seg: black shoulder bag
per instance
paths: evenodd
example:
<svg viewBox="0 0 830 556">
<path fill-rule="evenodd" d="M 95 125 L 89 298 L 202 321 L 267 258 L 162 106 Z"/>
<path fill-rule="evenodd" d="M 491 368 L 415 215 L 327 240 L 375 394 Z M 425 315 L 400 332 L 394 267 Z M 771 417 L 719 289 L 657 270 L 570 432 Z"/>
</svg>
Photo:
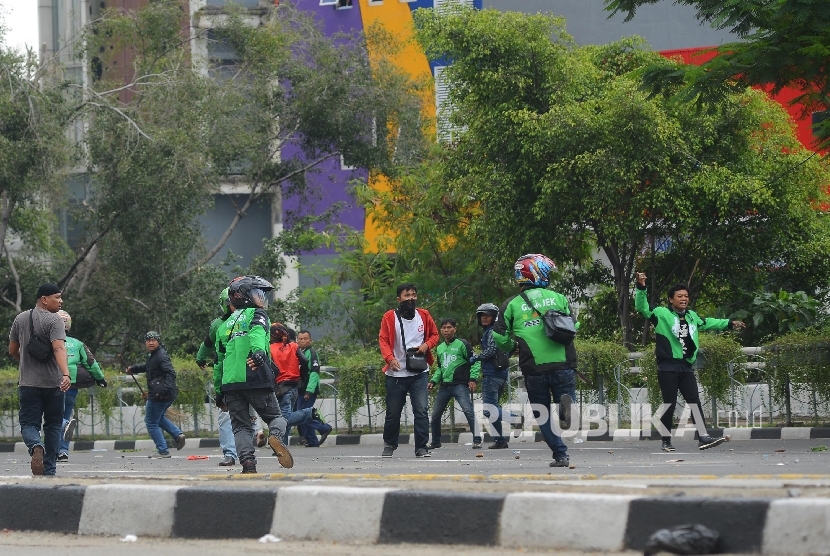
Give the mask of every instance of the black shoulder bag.
<svg viewBox="0 0 830 556">
<path fill-rule="evenodd" d="M 407 349 L 406 344 L 403 323 L 400 315 L 396 310 L 396 314 L 399 322 L 403 347 L 406 358 L 406 370 L 415 373 L 426 371 L 429 367 L 424 353 L 418 353 L 416 348 Z"/>
<path fill-rule="evenodd" d="M 520 295 L 528 305 L 537 315 L 541 315 L 544 326 L 546 336 L 550 339 L 565 346 L 569 345 L 573 342 L 576 332 L 573 320 L 571 316 L 560 311 L 553 309 L 548 310 L 542 315 L 529 300 L 525 292 L 521 292 Z"/>
<path fill-rule="evenodd" d="M 26 346 L 27 353 L 39 361 L 44 363 L 50 360 L 53 356 L 53 348 L 50 342 L 44 340 L 34 332 L 33 319 L 33 308 L 30 312 L 30 338 Z"/>
</svg>

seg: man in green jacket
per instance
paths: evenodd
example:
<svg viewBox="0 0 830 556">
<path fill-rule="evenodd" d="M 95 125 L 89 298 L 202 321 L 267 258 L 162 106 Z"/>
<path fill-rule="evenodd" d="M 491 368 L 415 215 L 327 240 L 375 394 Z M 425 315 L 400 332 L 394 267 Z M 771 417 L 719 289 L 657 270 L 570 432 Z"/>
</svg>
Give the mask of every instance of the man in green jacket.
<svg viewBox="0 0 830 556">
<path fill-rule="evenodd" d="M 559 401 L 559 418 L 567 423 L 570 419 L 570 406 L 575 396 L 575 370 L 577 366 L 577 354 L 572 341 L 566 345 L 550 339 L 545 332 L 542 315 L 550 310 L 556 310 L 567 315 L 571 315 L 567 298 L 561 294 L 547 289 L 550 283 L 550 275 L 557 267 L 552 260 L 541 254 L 528 254 L 519 258 L 514 265 L 514 277 L 521 294 L 510 297 L 500 308 L 501 317 L 494 325 L 493 334 L 497 347 L 508 354 L 518 347 L 519 352 L 519 367 L 523 375 L 528 398 L 543 436 L 552 453 L 551 467 L 569 467 L 569 459 L 566 446 L 559 435 L 554 431 L 552 401 Z M 542 414 L 543 407 L 548 415 Z"/>
<path fill-rule="evenodd" d="M 71 386 L 65 393 L 63 423 L 63 433 L 60 439 L 59 453 L 57 457 L 57 463 L 68 463 L 69 443 L 77 425 L 77 421 L 72 417 L 79 389 L 89 388 L 96 384 L 101 387 L 107 387 L 107 383 L 99 364 L 85 344 L 78 339 L 68 336 L 72 322 L 70 314 L 60 309 L 57 314 L 63 319 L 66 333 L 66 345 L 67 357 Z"/>
<path fill-rule="evenodd" d="M 692 409 L 692 418 L 700 431 L 706 431 L 696 378 L 692 368 L 697 356 L 699 346 L 698 330 L 725 330 L 729 328 L 737 330 L 744 328 L 744 322 L 725 319 L 702 318 L 689 308 L 689 288 L 679 283 L 668 290 L 668 307 L 649 308 L 645 273 L 638 273 L 635 296 L 635 309 L 655 326 L 656 344 L 655 350 L 658 372 L 658 380 L 663 400 L 661 420 L 666 432 L 670 433 L 676 405 L 678 390 Z M 717 446 L 724 442 L 726 438 L 714 438 L 706 434 L 699 434 L 699 449 L 703 450 Z M 675 452 L 670 436 L 662 436 L 662 451 Z"/>
<path fill-rule="evenodd" d="M 481 448 L 481 437 L 477 433 L 471 395 L 475 391 L 477 383 L 481 376 L 480 364 L 477 360 L 472 365 L 469 360 L 473 355 L 473 349 L 469 342 L 463 339 L 456 338 L 457 322 L 449 317 L 441 321 L 441 331 L 444 341 L 437 346 L 436 368 L 428 384 L 428 389 L 432 390 L 436 385 L 440 385 L 440 389 L 436 397 L 431 417 L 432 439 L 429 449 L 441 448 L 441 420 L 451 398 L 455 398 L 465 415 L 471 432 L 474 436 L 473 449 Z"/>
<path fill-rule="evenodd" d="M 287 468 L 293 467 L 293 457 L 280 439 L 284 435 L 287 423 L 281 412 L 274 390 L 275 376 L 269 353 L 270 322 L 266 312 L 267 302 L 266 292 L 273 290 L 273 286 L 267 281 L 258 276 L 240 276 L 231 281 L 228 292 L 231 313 L 227 320 L 220 325 L 216 333 L 216 344 L 217 358 L 214 367 L 214 383 L 217 407 L 228 411 L 231 419 L 236 449 L 244 474 L 256 473 L 256 461 L 252 436 L 253 429 L 248 410 L 251 405 L 269 428 L 268 444 L 276 454 L 280 465 Z"/>
</svg>

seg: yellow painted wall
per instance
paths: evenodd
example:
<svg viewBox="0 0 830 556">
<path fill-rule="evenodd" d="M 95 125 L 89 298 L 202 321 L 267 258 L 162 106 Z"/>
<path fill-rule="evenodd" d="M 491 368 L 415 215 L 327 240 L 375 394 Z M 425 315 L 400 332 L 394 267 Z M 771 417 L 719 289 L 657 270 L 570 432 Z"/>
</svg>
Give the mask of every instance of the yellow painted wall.
<svg viewBox="0 0 830 556">
<path fill-rule="evenodd" d="M 404 47 L 392 57 L 396 65 L 415 78 L 432 75 L 426 56 L 414 40 L 414 28 L 411 7 L 406 3 L 402 3 L 397 0 L 386 0 L 380 5 L 369 4 L 369 0 L 359 0 L 363 29 L 368 30 L 378 23 L 391 33 Z M 371 212 L 367 210 L 364 226 L 364 234 L 368 244 L 368 250 L 377 251 L 379 231 L 371 216 Z M 383 191 L 389 191 L 389 181 L 387 177 L 373 172 L 369 177 L 368 185 L 376 190 Z M 425 117 L 432 121 L 435 117 L 435 110 L 434 99 L 425 103 Z M 372 54 L 370 49 L 370 59 Z"/>
</svg>

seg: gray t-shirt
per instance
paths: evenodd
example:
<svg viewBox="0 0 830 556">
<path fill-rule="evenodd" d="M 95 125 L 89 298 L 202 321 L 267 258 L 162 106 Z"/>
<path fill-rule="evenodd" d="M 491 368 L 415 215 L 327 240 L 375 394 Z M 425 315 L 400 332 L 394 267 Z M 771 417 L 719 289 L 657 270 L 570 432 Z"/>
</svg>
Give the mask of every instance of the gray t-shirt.
<svg viewBox="0 0 830 556">
<path fill-rule="evenodd" d="M 12 325 L 9 338 L 11 342 L 17 342 L 20 346 L 19 385 L 24 386 L 44 388 L 55 388 L 60 387 L 62 372 L 56 361 L 54 356 L 44 363 L 31 356 L 25 348 L 31 336 L 30 311 L 26 311 L 19 314 L 15 319 Z M 50 343 L 55 340 L 66 340 L 66 334 L 63 320 L 56 314 L 36 307 L 31 315 L 35 333 L 42 339 Z"/>
</svg>

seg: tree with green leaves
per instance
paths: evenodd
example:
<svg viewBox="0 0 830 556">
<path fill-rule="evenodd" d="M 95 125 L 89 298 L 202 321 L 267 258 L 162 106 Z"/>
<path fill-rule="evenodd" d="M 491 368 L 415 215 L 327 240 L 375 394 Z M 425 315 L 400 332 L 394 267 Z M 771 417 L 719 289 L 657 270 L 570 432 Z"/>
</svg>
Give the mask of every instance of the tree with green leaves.
<svg viewBox="0 0 830 556">
<path fill-rule="evenodd" d="M 674 68 L 655 66 L 645 73 L 647 85 L 657 91 L 673 89 L 672 85 L 683 84 L 682 93 L 688 98 L 720 99 L 731 91 L 743 89 L 747 86 L 771 86 L 774 94 L 786 87 L 793 87 L 801 93 L 793 102 L 802 104 L 805 115 L 830 108 L 830 71 L 827 61 L 830 56 L 830 3 L 818 0 L 755 0 L 743 1 L 721 0 L 678 0 L 674 3 L 692 7 L 697 10 L 698 19 L 716 28 L 729 30 L 737 35 L 740 40 L 724 44 L 717 48 L 717 56 L 699 67 L 689 66 Z M 656 3 L 661 0 L 605 0 L 606 8 L 613 14 L 625 12 L 627 21 L 633 18 L 639 6 Z M 816 129 L 816 133 L 825 148 L 830 140 L 830 120 L 824 120 Z"/>
<path fill-rule="evenodd" d="M 611 268 L 624 342 L 631 344 L 630 291 L 635 270 L 661 255 L 668 260 L 665 282 L 653 288 L 654 302 L 670 281 L 689 281 L 691 291 L 699 292 L 707 280 L 754 272 L 758 265 L 787 264 L 781 257 L 803 245 L 825 244 L 828 236 L 804 237 L 801 229 L 821 229 L 816 203 L 822 201 L 827 172 L 795 139 L 786 113 L 760 93 L 749 90 L 727 96 L 708 112 L 695 112 L 687 101 L 651 96 L 640 90 L 639 70 L 656 64 L 677 68 L 677 64 L 647 50 L 640 39 L 627 39 L 607 45 L 577 48 L 564 32 L 564 22 L 555 17 L 462 9 L 440 14 L 425 10 L 416 12 L 417 36 L 430 58 L 454 60 L 445 72 L 454 109 L 450 119 L 462 133 L 444 152 L 443 186 L 462 195 L 481 212 L 466 230 L 478 244 L 505 264 L 524 252 L 544 252 L 565 263 L 584 264 L 593 248 L 599 249 Z"/>
</svg>

